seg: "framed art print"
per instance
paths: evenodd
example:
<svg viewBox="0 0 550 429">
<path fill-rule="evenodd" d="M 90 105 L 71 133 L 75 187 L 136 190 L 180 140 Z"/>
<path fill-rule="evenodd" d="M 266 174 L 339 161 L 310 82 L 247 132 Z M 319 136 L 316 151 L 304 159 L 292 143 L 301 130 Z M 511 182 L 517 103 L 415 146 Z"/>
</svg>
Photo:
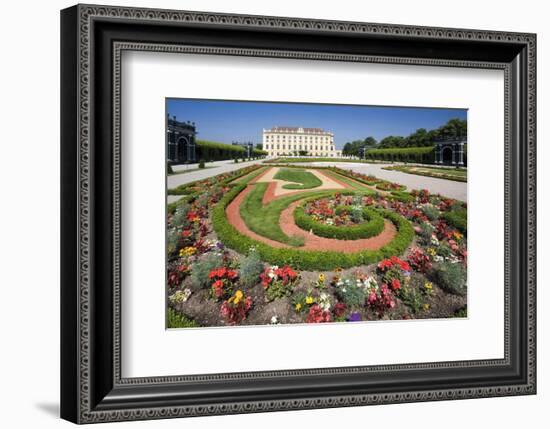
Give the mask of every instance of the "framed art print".
<svg viewBox="0 0 550 429">
<path fill-rule="evenodd" d="M 536 37 L 532 34 L 85 5 L 78 5 L 61 11 L 62 95 L 62 342 L 61 417 L 83 423 L 530 394 L 536 393 L 535 240 Z"/>
</svg>

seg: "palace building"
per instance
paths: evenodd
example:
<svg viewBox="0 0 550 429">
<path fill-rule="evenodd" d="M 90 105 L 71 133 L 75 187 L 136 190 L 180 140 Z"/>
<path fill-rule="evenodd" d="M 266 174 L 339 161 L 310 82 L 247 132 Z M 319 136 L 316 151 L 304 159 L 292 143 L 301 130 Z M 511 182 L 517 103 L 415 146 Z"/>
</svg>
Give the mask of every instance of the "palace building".
<svg viewBox="0 0 550 429">
<path fill-rule="evenodd" d="M 270 129 L 263 129 L 263 150 L 268 152 L 268 157 L 287 156 L 302 156 L 325 157 L 341 157 L 342 154 L 340 150 L 336 150 L 334 143 L 334 134 L 319 128 L 285 127 L 274 127 Z"/>
</svg>

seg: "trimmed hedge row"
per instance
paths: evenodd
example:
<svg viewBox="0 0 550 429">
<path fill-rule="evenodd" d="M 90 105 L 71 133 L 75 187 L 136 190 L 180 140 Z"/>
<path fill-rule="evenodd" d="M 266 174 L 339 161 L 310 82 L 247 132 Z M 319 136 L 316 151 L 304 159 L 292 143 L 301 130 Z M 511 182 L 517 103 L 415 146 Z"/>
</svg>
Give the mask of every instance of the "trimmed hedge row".
<svg viewBox="0 0 550 429">
<path fill-rule="evenodd" d="M 463 177 L 455 175 L 448 174 L 442 173 L 435 173 L 424 171 L 419 170 L 411 171 L 411 167 L 405 166 L 391 166 L 389 167 L 383 167 L 384 170 L 394 171 L 398 171 L 409 174 L 423 176 L 427 177 L 431 177 L 449 180 L 461 182 L 467 182 L 467 177 Z"/>
<path fill-rule="evenodd" d="M 354 226 L 344 226 L 326 225 L 314 220 L 312 216 L 307 214 L 305 211 L 304 205 L 318 198 L 306 200 L 304 203 L 297 207 L 294 213 L 294 219 L 297 226 L 307 231 L 312 231 L 315 235 L 327 238 L 332 238 L 342 240 L 353 240 L 373 237 L 380 234 L 384 228 L 384 219 L 376 210 L 368 208 L 363 209 L 364 216 L 367 217 L 368 221 Z"/>
<path fill-rule="evenodd" d="M 330 251 L 310 251 L 291 248 L 275 248 L 240 233 L 234 226 L 230 224 L 226 216 L 225 210 L 227 206 L 247 185 L 239 184 L 226 194 L 213 209 L 212 218 L 214 230 L 221 241 L 228 247 L 242 254 L 247 254 L 251 247 L 255 247 L 264 262 L 279 265 L 289 265 L 296 269 L 303 270 L 331 270 L 337 268 L 347 268 L 356 266 L 372 264 L 390 256 L 402 254 L 410 244 L 414 236 L 414 231 L 410 222 L 401 216 L 391 211 L 382 210 L 382 215 L 394 223 L 398 232 L 392 241 L 378 250 L 365 250 L 353 253 L 346 253 Z"/>
<path fill-rule="evenodd" d="M 416 147 L 400 148 L 378 149 L 372 149 L 365 152 L 365 158 L 368 160 L 381 160 L 388 161 L 411 162 L 426 164 L 435 164 L 435 148 L 431 146 L 427 147 Z"/>
<path fill-rule="evenodd" d="M 239 158 L 245 158 L 247 155 L 247 150 L 242 146 L 202 140 L 196 140 L 197 150 L 197 158 L 209 161 L 225 160 Z M 268 152 L 254 148 L 251 155 L 255 158 L 265 157 Z"/>
</svg>

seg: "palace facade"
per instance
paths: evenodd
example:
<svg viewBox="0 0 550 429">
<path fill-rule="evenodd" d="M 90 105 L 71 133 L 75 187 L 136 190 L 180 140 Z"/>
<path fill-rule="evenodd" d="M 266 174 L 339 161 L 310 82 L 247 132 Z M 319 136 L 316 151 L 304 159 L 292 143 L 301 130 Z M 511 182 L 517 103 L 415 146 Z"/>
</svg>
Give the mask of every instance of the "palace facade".
<svg viewBox="0 0 550 429">
<path fill-rule="evenodd" d="M 334 143 L 334 134 L 319 128 L 287 127 L 274 127 L 270 129 L 263 129 L 263 150 L 267 151 L 269 157 L 286 156 L 302 156 L 325 157 L 341 157 L 342 154 L 340 150 L 336 150 Z"/>
</svg>

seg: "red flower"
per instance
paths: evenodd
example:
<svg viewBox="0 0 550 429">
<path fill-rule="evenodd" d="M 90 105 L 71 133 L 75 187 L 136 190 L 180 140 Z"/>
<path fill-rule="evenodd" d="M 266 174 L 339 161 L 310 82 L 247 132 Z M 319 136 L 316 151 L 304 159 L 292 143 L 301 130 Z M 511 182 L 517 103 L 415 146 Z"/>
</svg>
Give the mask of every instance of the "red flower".
<svg viewBox="0 0 550 429">
<path fill-rule="evenodd" d="M 346 310 L 346 306 L 344 303 L 340 302 L 339 302 L 335 304 L 333 311 L 335 317 L 342 317 L 344 314 Z"/>
<path fill-rule="evenodd" d="M 321 308 L 318 304 L 313 304 L 310 309 L 306 321 L 308 323 L 322 323 L 331 321 L 331 315 L 329 311 L 323 310 Z"/>
<path fill-rule="evenodd" d="M 396 291 L 396 290 L 400 289 L 401 285 L 400 281 L 399 280 L 394 278 L 394 279 L 391 280 L 391 286 L 392 290 Z"/>
</svg>

